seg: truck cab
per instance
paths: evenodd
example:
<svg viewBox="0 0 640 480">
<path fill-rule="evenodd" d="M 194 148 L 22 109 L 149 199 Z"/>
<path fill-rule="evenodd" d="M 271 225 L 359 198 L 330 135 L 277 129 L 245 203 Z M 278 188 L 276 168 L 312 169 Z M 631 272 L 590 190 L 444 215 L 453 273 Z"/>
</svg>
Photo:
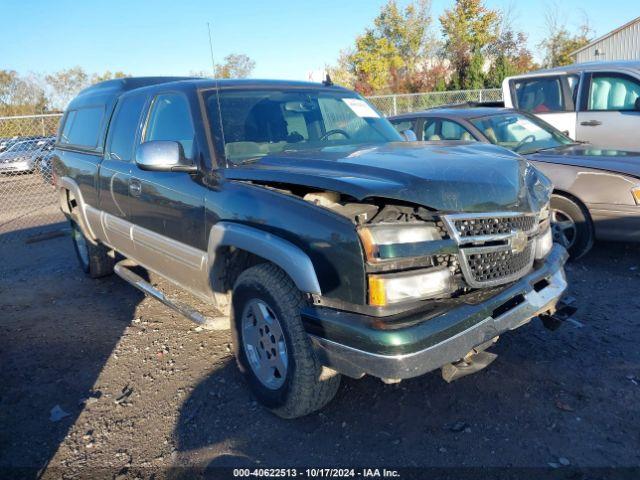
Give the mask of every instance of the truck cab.
<svg viewBox="0 0 640 480">
<path fill-rule="evenodd" d="M 595 62 L 570 65 L 506 78 L 503 82 L 502 87 L 505 106 L 535 114 L 575 140 L 588 142 L 597 147 L 640 151 L 640 141 L 637 134 L 640 128 L 640 61 L 619 61 L 617 62 Z"/>
</svg>

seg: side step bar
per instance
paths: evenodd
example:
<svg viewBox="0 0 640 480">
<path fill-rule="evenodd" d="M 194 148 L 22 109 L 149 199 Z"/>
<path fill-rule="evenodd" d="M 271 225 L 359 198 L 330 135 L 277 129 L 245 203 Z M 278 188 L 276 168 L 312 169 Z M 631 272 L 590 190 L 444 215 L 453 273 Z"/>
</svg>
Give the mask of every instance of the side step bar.
<svg viewBox="0 0 640 480">
<path fill-rule="evenodd" d="M 121 278 L 145 294 L 157 300 L 181 314 L 192 321 L 207 329 L 216 330 L 226 330 L 230 328 L 230 321 L 228 317 L 208 317 L 190 306 L 182 302 L 168 298 L 165 294 L 138 275 L 130 269 L 139 265 L 128 259 L 124 259 L 114 265 L 114 272 Z"/>
</svg>

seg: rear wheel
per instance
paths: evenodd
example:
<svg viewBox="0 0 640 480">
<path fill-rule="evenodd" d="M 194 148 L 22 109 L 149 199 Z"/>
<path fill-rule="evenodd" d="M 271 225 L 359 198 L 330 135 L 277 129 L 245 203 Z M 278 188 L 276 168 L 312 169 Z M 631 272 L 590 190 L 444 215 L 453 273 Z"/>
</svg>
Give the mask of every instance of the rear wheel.
<svg viewBox="0 0 640 480">
<path fill-rule="evenodd" d="M 583 256 L 591 249 L 594 239 L 593 225 L 590 217 L 586 209 L 577 202 L 565 196 L 557 194 L 553 194 L 551 200 L 551 224 L 554 241 L 564 245 L 567 249 L 572 259 L 575 260 Z"/>
<path fill-rule="evenodd" d="M 303 327 L 300 315 L 303 299 L 302 295 L 284 271 L 272 264 L 266 263 L 249 268 L 238 277 L 233 290 L 232 303 L 232 317 L 234 328 L 234 346 L 238 364 L 247 381 L 250 388 L 259 401 L 277 415 L 284 418 L 294 418 L 306 415 L 325 406 L 336 394 L 340 381 L 340 374 L 322 366 L 313 351 L 309 337 Z"/>
<path fill-rule="evenodd" d="M 112 274 L 114 267 L 114 258 L 109 249 L 105 246 L 86 238 L 76 222 L 72 220 L 71 223 L 73 246 L 82 270 L 92 278 L 98 278 Z"/>
</svg>

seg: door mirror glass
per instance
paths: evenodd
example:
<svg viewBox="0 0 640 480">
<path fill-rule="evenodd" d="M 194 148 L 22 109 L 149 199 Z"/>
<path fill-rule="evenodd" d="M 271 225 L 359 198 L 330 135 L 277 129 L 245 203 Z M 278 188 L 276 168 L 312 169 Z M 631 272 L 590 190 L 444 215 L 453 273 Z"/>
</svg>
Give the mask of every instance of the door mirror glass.
<svg viewBox="0 0 640 480">
<path fill-rule="evenodd" d="M 414 131 L 410 129 L 408 129 L 403 131 L 402 130 L 401 134 L 405 140 L 405 141 L 409 142 L 413 142 L 417 141 L 417 137 Z"/>
<path fill-rule="evenodd" d="M 138 146 L 135 153 L 135 161 L 139 168 L 143 170 L 156 171 L 175 171 L 192 172 L 198 170 L 192 161 L 185 158 L 183 146 L 178 142 L 174 141 L 162 141 L 158 140 L 143 143 Z"/>
</svg>

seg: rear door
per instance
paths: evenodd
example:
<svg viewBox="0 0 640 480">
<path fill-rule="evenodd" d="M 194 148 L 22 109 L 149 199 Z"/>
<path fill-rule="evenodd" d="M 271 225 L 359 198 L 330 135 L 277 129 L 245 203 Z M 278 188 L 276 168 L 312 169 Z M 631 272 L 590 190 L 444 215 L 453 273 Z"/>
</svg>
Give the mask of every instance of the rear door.
<svg viewBox="0 0 640 480">
<path fill-rule="evenodd" d="M 105 155 L 99 169 L 99 208 L 104 213 L 102 223 L 107 242 L 121 252 L 127 255 L 134 255 L 133 243 L 130 230 L 131 224 L 131 211 L 129 189 L 136 140 L 140 133 L 141 115 L 147 99 L 145 95 L 126 95 L 120 99 L 114 113 L 110 126 L 107 139 Z"/>
<path fill-rule="evenodd" d="M 510 91 L 512 102 L 515 108 L 536 115 L 574 139 L 576 132 L 576 98 L 578 90 L 579 79 L 578 75 L 560 75 L 537 76 L 521 78 L 510 79 Z"/>
<path fill-rule="evenodd" d="M 586 75 L 581 95 L 580 110 L 578 114 L 577 139 L 590 142 L 595 146 L 608 148 L 640 150 L 640 111 L 636 107 L 636 103 L 640 95 L 640 79 L 629 74 L 617 72 L 595 72 Z"/>
</svg>

